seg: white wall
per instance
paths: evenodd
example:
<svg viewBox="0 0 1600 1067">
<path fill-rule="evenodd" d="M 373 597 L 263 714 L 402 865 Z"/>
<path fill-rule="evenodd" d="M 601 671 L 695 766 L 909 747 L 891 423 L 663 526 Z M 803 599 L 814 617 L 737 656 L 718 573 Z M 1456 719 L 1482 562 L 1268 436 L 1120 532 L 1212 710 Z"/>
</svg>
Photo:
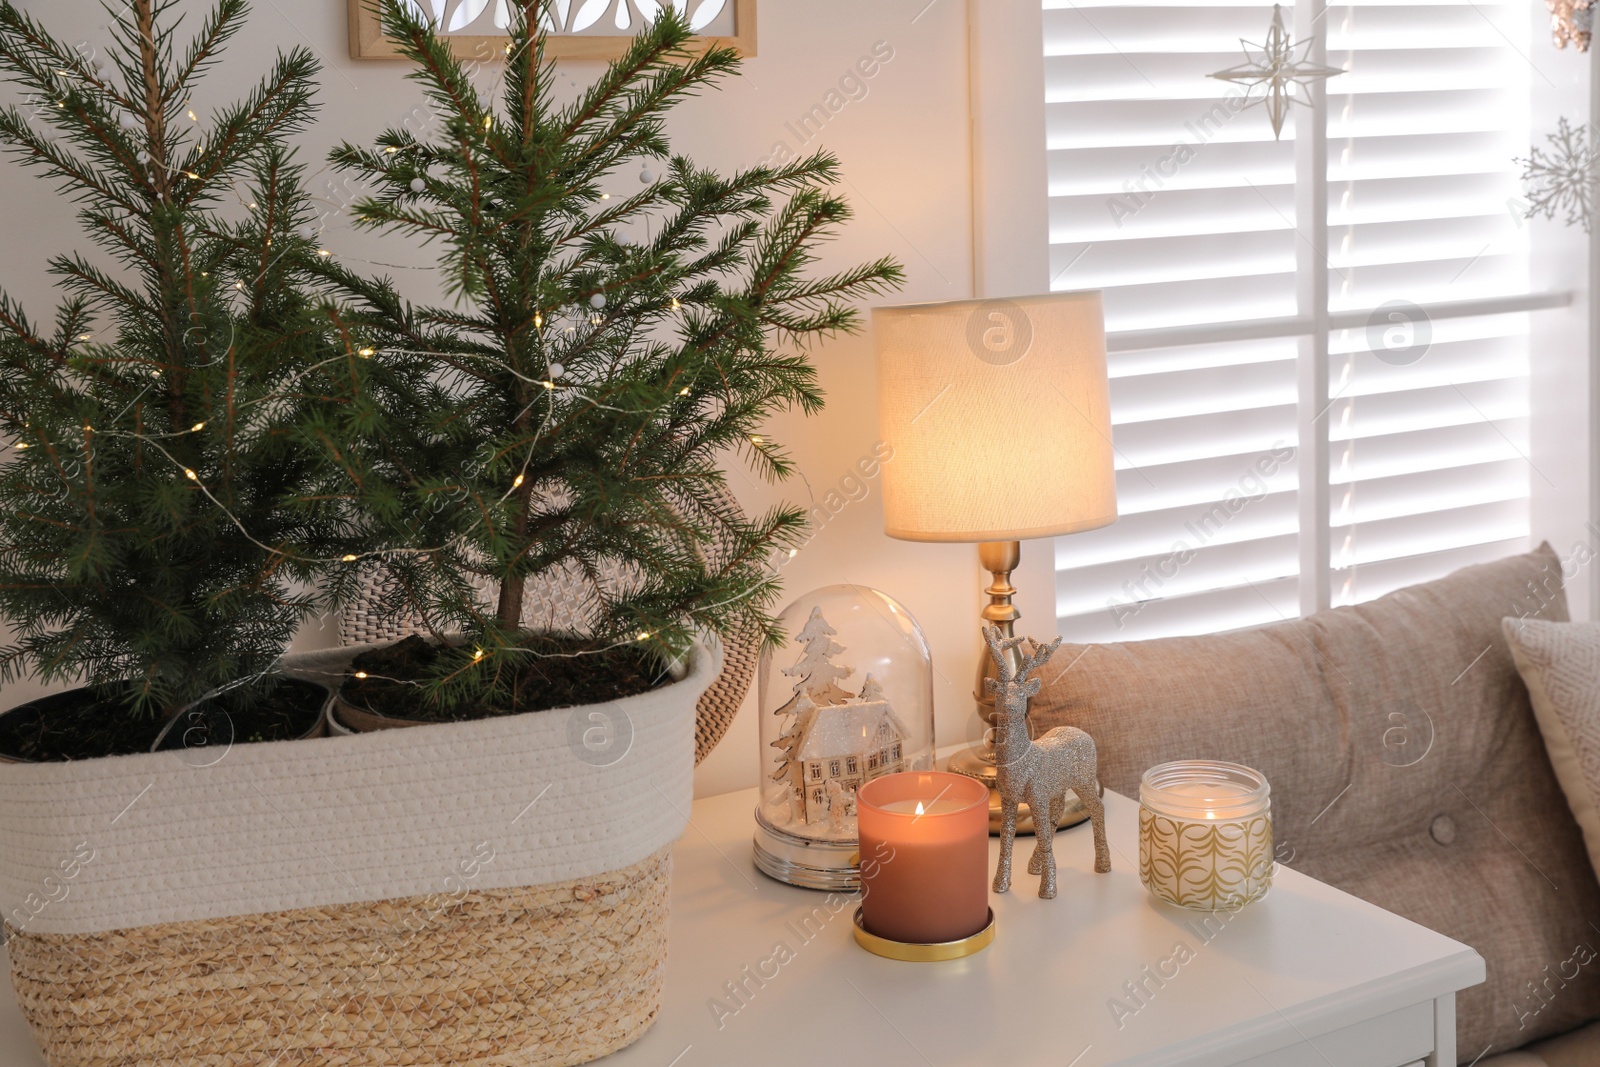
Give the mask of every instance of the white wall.
<svg viewBox="0 0 1600 1067">
<path fill-rule="evenodd" d="M 725 90 L 685 104 L 670 123 L 674 147 L 706 165 L 728 170 L 767 158 L 781 141 L 790 152 L 824 145 L 839 154 L 858 219 L 826 252 L 822 270 L 890 253 L 904 263 L 909 281 L 896 302 L 960 298 L 972 295 L 972 211 L 965 7 L 959 0 L 760 0 L 758 54 Z M 935 698 L 941 744 L 965 737 L 972 717 L 971 682 L 977 659 L 976 617 L 979 577 L 972 547 L 894 543 L 883 536 L 876 484 L 866 498 L 847 503 L 785 569 L 788 594 L 845 581 L 874 586 L 901 600 L 921 622 L 935 652 Z M 401 123 L 423 99 L 398 62 L 349 60 L 343 0 L 259 0 L 253 18 L 194 102 L 198 113 L 241 94 L 275 50 L 303 43 L 325 62 L 322 119 L 304 140 L 303 158 L 317 170 L 328 146 L 341 139 L 368 140 L 382 127 Z M 876 442 L 874 356 L 869 336 L 830 340 L 815 353 L 830 403 L 819 418 L 779 420 L 771 433 L 790 447 L 804 476 L 783 487 L 783 496 L 807 505 L 823 501 Z M 53 298 L 41 264 L 48 253 L 86 244 L 78 235 L 70 207 L 41 179 L 7 161 L 0 170 L 0 285 L 45 318 Z M 757 761 L 756 715 L 749 700 L 725 741 L 699 771 L 702 794 L 755 784 Z M 893 50 L 858 100 L 847 100 L 812 142 L 802 146 L 794 128 L 876 46 Z M 106 45 L 105 14 L 94 0 L 26 4 L 62 37 Z M 350 234 L 337 224 L 327 242 L 349 259 L 417 266 L 432 260 L 399 240 Z M 1036 633 L 1046 634 L 1054 627 L 1048 590 L 1039 590 L 1024 604 Z M 739 475 L 734 490 L 751 509 L 779 498 L 775 490 Z M 427 296 L 426 272 L 396 268 L 394 275 L 412 293 Z M 38 695 L 37 687 L 13 684 L 0 693 L 0 708 Z M 572 63 L 566 68 L 579 79 L 593 75 L 596 63 Z M 302 645 L 323 644 L 328 635 L 303 633 Z M 196 22 L 203 4 L 185 0 Z M 1042 560 L 1049 546 L 1035 545 L 1030 554 Z"/>
</svg>

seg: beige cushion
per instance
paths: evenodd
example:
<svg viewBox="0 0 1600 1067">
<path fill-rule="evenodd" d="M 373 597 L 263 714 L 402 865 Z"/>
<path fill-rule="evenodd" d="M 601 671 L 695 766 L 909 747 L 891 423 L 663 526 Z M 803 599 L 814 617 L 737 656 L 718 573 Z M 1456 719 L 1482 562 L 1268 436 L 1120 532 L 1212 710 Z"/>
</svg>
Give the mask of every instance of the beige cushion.
<svg viewBox="0 0 1600 1067">
<path fill-rule="evenodd" d="M 1458 1053 L 1468 1063 L 1489 1047 L 1497 1054 L 1600 1017 L 1600 965 L 1587 965 L 1545 1004 L 1527 988 L 1584 944 L 1600 942 L 1587 920 L 1600 917 L 1600 893 L 1578 830 L 1556 781 L 1500 626 L 1504 615 L 1566 619 L 1558 561 L 1547 545 L 1536 552 L 1480 566 L 1364 604 L 1231 634 L 1060 649 L 1053 662 L 1069 666 L 1048 682 L 1033 704 L 1040 728 L 1071 723 L 1096 738 L 1105 786 L 1134 795 L 1144 768 L 1179 757 L 1241 761 L 1264 772 L 1273 786 L 1275 831 L 1281 862 L 1475 947 L 1486 959 L 1488 980 L 1458 997 Z"/>
<path fill-rule="evenodd" d="M 1506 618 L 1502 624 L 1517 667 L 1529 691 L 1533 710 L 1555 773 L 1586 842 L 1592 867 L 1600 871 L 1600 766 L 1600 623 L 1561 623 L 1530 619 Z"/>
<path fill-rule="evenodd" d="M 1546 1067 L 1600 1067 L 1600 1023 L 1593 1023 L 1566 1034 L 1533 1045 L 1527 1051 L 1538 1056 Z"/>
<path fill-rule="evenodd" d="M 1600 1067 L 1600 1023 L 1593 1023 L 1566 1034 L 1536 1043 L 1527 1048 L 1501 1056 L 1492 1056 L 1480 1061 L 1479 1067 Z"/>
</svg>

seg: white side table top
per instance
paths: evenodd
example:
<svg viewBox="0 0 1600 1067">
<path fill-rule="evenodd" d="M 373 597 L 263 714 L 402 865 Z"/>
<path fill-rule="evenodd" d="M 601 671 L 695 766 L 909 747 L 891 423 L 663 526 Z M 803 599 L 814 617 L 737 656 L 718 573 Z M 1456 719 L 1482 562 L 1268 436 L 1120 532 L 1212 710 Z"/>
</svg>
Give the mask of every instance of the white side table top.
<svg viewBox="0 0 1600 1067">
<path fill-rule="evenodd" d="M 677 848 L 665 1000 L 659 1020 L 637 1044 L 603 1061 L 608 1067 L 697 1067 L 707 1065 L 927 1064 L 934 1067 L 1052 1064 L 1068 1067 L 1187 1064 L 1214 1067 L 1272 1053 L 1310 1044 L 1321 1060 L 1334 1061 L 1316 1047 L 1318 1036 L 1441 997 L 1484 980 L 1484 963 L 1473 949 L 1280 866 L 1268 897 L 1231 915 L 1194 913 L 1156 903 L 1137 880 L 1137 804 L 1106 793 L 1113 871 L 1094 875 L 1088 826 L 1058 833 L 1059 896 L 1051 902 L 1036 897 L 1037 878 L 1024 872 L 1031 839 L 1019 838 L 1015 886 L 1006 896 L 991 896 L 998 930 L 993 946 L 966 960 L 917 964 L 876 958 L 855 946 L 851 934 L 854 900 L 786 886 L 763 877 L 750 861 L 755 790 L 696 801 L 690 828 Z M 17 1067 L 43 1067 L 13 1000 L 0 993 L 0 1062 Z M 1136 999 L 1124 983 L 1145 988 Z"/>
</svg>

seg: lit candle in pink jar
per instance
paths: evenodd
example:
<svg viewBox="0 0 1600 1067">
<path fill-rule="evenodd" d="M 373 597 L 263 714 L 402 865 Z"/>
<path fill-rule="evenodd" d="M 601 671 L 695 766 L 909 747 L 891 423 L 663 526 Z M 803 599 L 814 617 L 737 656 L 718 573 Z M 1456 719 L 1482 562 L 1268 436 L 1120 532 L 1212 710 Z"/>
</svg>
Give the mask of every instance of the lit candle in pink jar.
<svg viewBox="0 0 1600 1067">
<path fill-rule="evenodd" d="M 988 926 L 989 795 L 983 784 L 967 776 L 941 772 L 905 772 L 877 778 L 858 787 L 856 795 L 862 878 L 862 926 L 876 937 L 905 943 L 926 944 L 956 941 L 974 935 Z"/>
</svg>

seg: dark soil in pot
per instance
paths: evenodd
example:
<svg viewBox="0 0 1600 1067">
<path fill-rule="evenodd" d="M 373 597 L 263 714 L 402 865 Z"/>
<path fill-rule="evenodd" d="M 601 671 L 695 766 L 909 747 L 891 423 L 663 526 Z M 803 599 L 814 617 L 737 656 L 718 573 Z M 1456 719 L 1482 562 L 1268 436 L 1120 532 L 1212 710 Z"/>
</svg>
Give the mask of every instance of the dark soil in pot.
<svg viewBox="0 0 1600 1067">
<path fill-rule="evenodd" d="M 0 755 L 13 760 L 47 762 L 84 759 L 149 751 L 165 723 L 153 717 L 131 716 L 119 694 L 127 692 L 126 687 L 83 687 L 29 701 L 0 715 Z"/>
<path fill-rule="evenodd" d="M 160 718 L 132 716 L 120 696 L 127 687 L 85 687 L 31 701 L 0 714 L 0 757 L 31 762 L 60 762 L 150 751 L 167 724 Z M 208 731 L 205 743 L 222 744 L 225 730 L 234 734 L 232 744 L 259 740 L 287 740 L 315 733 L 328 692 L 324 687 L 295 680 L 283 680 L 266 695 L 245 705 L 239 696 L 225 695 L 189 710 L 163 741 L 163 748 L 186 748 L 183 738 L 193 727 Z M 191 747 L 199 735 L 189 733 Z M 189 715 L 197 716 L 191 726 Z"/>
<path fill-rule="evenodd" d="M 512 682 L 512 696 L 503 705 L 473 704 L 445 706 L 427 701 L 416 683 L 432 678 L 447 651 L 435 642 L 416 636 L 355 656 L 339 696 L 354 707 L 400 723 L 467 721 L 501 715 L 607 702 L 642 693 L 669 683 L 673 677 L 638 645 L 603 647 L 587 639 L 561 634 L 529 634 L 523 644 L 530 652 Z M 369 728 L 352 722 L 346 724 L 358 729 Z"/>
<path fill-rule="evenodd" d="M 221 750 L 232 744 L 298 739 L 318 735 L 322 724 L 321 713 L 329 695 L 328 687 L 297 679 L 280 679 L 266 693 L 249 698 L 230 692 L 200 703 L 180 713 L 170 729 L 157 746 L 158 751 L 209 748 Z"/>
</svg>

